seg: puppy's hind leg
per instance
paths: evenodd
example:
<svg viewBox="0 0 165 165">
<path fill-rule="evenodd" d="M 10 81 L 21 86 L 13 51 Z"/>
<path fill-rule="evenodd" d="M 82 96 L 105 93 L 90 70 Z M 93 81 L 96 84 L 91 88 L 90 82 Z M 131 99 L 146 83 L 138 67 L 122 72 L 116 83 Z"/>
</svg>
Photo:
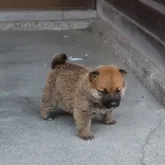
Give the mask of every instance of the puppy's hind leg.
<svg viewBox="0 0 165 165">
<path fill-rule="evenodd" d="M 49 74 L 47 79 L 46 84 L 43 90 L 42 99 L 41 97 L 40 111 L 41 117 L 45 120 L 50 120 L 51 118 L 51 113 L 53 109 L 52 98 L 52 91 L 51 78 L 51 74 Z"/>
</svg>

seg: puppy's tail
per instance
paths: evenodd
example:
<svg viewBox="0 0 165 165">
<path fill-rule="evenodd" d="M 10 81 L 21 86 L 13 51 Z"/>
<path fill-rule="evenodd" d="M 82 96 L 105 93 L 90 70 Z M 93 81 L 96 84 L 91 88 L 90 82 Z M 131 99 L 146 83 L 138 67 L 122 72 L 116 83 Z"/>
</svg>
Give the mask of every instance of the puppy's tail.
<svg viewBox="0 0 165 165">
<path fill-rule="evenodd" d="M 53 58 L 51 62 L 51 68 L 54 69 L 56 69 L 54 68 L 58 65 L 61 65 L 62 63 L 62 65 L 66 63 L 67 59 L 67 58 L 66 54 L 62 53 L 58 53 L 60 54 L 56 54 Z"/>
</svg>

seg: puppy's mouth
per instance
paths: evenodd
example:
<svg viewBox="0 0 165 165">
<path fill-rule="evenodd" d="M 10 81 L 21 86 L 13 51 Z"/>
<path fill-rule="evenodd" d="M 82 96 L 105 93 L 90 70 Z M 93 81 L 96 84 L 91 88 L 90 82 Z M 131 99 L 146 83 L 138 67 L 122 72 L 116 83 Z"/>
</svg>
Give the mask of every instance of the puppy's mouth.
<svg viewBox="0 0 165 165">
<path fill-rule="evenodd" d="M 103 103 L 103 106 L 108 109 L 115 108 L 116 108 L 120 105 L 120 101 L 113 101 L 111 102 Z"/>
</svg>

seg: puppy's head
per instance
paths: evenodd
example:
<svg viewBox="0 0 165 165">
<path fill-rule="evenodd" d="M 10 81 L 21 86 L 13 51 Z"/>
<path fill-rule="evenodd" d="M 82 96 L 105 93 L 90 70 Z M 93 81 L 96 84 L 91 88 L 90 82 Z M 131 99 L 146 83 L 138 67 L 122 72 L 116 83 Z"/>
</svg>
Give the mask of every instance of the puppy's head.
<svg viewBox="0 0 165 165">
<path fill-rule="evenodd" d="M 109 109 L 118 107 L 120 104 L 121 98 L 124 95 L 126 86 L 125 81 L 125 76 L 127 73 L 125 70 L 121 69 L 116 66 L 101 66 L 89 72 L 88 77 L 89 77 L 90 87 L 90 94 L 92 95 L 93 101 L 94 101 L 100 104 L 106 108 Z"/>
</svg>

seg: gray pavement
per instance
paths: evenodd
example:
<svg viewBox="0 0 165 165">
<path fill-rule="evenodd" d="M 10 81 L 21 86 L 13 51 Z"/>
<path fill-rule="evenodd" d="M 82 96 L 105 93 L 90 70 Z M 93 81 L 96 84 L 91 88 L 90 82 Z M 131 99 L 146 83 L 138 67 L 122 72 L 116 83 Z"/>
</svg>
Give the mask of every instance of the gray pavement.
<svg viewBox="0 0 165 165">
<path fill-rule="evenodd" d="M 0 39 L 0 165 L 84 165 L 103 165 L 107 164 L 112 165 L 164 165 L 165 159 L 165 120 L 165 109 L 154 100 L 154 99 L 139 81 L 135 77 L 127 67 L 110 52 L 106 50 L 99 39 L 84 31 L 75 31 L 37 32 L 33 31 L 15 32 L 0 32 Z M 94 141 L 83 141 L 76 136 L 74 120 L 71 116 L 63 115 L 59 116 L 52 121 L 45 121 L 41 119 L 39 112 L 39 102 L 41 95 L 41 91 L 44 85 L 47 72 L 48 72 L 51 58 L 56 52 L 64 52 L 73 57 L 81 57 L 87 54 L 89 57 L 79 63 L 93 67 L 100 64 L 116 64 L 128 71 L 127 81 L 128 87 L 122 104 L 115 112 L 115 116 L 117 120 L 117 124 L 113 126 L 107 126 L 94 121 L 92 126 L 92 131 L 95 136 Z"/>
</svg>

